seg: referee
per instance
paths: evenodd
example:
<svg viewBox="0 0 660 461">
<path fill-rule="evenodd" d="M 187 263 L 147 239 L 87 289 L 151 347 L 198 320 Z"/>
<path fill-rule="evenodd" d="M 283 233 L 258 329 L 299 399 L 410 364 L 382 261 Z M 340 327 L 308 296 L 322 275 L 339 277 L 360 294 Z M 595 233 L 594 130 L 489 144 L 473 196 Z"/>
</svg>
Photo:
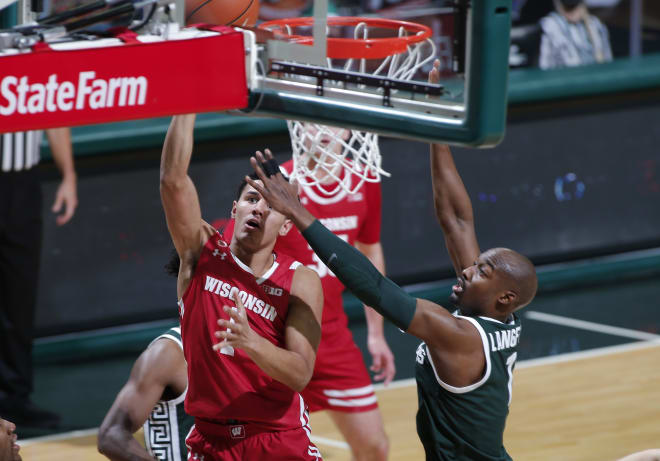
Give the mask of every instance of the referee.
<svg viewBox="0 0 660 461">
<path fill-rule="evenodd" d="M 59 419 L 58 415 L 39 408 L 32 403 L 29 396 L 33 389 L 32 346 L 42 238 L 42 195 L 38 169 L 40 147 L 42 136 L 42 131 L 0 133 L 0 371 L 0 417 L 13 421 L 17 426 L 50 427 L 57 426 Z M 63 178 L 57 190 L 52 210 L 56 215 L 56 225 L 63 225 L 71 219 L 77 205 L 77 183 L 73 160 L 70 128 L 59 128 L 46 131 L 55 163 Z"/>
</svg>

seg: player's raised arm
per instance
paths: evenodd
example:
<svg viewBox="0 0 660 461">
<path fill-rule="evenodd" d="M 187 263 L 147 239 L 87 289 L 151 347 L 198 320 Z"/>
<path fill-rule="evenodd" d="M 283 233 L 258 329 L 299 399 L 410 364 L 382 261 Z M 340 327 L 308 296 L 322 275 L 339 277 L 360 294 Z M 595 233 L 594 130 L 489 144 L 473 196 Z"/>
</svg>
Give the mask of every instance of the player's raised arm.
<svg viewBox="0 0 660 461">
<path fill-rule="evenodd" d="M 188 174 L 188 169 L 193 147 L 193 134 L 195 119 L 195 114 L 173 116 L 167 133 L 162 152 L 160 170 L 160 192 L 169 230 L 177 251 L 182 258 L 191 252 L 198 255 L 202 247 L 200 235 L 202 226 L 200 204 L 194 184 Z"/>
<path fill-rule="evenodd" d="M 455 165 L 449 146 L 438 144 L 431 144 L 430 158 L 434 204 L 437 218 L 439 221 L 445 237 L 445 242 L 457 275 L 461 274 L 462 270 L 474 264 L 480 253 L 475 231 L 472 205 L 468 194 Z M 429 75 L 429 82 L 438 83 L 438 60 Z"/>
<path fill-rule="evenodd" d="M 168 129 L 161 156 L 160 175 L 160 192 L 169 231 L 181 262 L 177 291 L 179 297 L 183 294 L 192 275 L 196 261 L 200 254 L 205 241 L 199 201 L 196 189 L 188 173 L 188 169 L 193 147 L 193 138 L 195 114 L 174 116 Z"/>
<path fill-rule="evenodd" d="M 163 392 L 176 374 L 185 369 L 185 361 L 178 347 L 173 341 L 160 339 L 143 352 L 135 363 L 128 381 L 120 391 L 105 418 L 99 430 L 98 439 L 98 451 L 113 461 L 144 460 L 154 460 L 133 435 L 144 423 L 155 405 L 161 399 Z"/>
</svg>

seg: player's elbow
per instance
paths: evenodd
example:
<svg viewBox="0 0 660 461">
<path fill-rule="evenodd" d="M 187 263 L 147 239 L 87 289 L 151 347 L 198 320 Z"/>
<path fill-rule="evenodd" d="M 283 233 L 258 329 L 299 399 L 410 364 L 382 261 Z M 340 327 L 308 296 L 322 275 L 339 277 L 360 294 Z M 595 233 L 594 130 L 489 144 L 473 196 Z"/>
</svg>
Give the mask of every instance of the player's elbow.
<svg viewBox="0 0 660 461">
<path fill-rule="evenodd" d="M 160 185 L 161 191 L 165 190 L 169 190 L 174 191 L 181 189 L 184 185 L 186 181 L 186 174 L 182 175 L 175 172 L 171 171 L 161 168 L 160 175 Z"/>
<path fill-rule="evenodd" d="M 300 373 L 297 374 L 292 380 L 290 386 L 295 392 L 300 392 L 307 386 L 311 379 L 313 372 L 313 367 L 310 371 L 306 369 Z"/>
<path fill-rule="evenodd" d="M 314 360 L 312 360 L 311 364 L 306 361 L 297 371 L 296 373 L 292 375 L 289 385 L 295 392 L 300 392 L 307 386 L 311 379 L 313 374 L 314 366 Z"/>
<path fill-rule="evenodd" d="M 435 212 L 437 220 L 443 230 L 447 230 L 452 228 L 457 225 L 458 219 L 454 209 L 451 207 L 446 206 L 439 202 L 435 200 Z"/>
<path fill-rule="evenodd" d="M 97 449 L 99 453 L 107 457 L 111 454 L 113 445 L 112 440 L 111 434 L 112 430 L 111 426 L 106 425 L 102 425 L 99 429 L 97 437 Z"/>
</svg>

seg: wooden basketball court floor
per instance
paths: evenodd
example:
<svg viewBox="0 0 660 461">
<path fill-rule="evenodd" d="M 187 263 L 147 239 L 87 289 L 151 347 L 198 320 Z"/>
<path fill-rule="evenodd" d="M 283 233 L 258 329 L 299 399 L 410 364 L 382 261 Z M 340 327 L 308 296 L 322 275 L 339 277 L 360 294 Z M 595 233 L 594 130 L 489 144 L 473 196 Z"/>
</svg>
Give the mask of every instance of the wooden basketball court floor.
<svg viewBox="0 0 660 461">
<path fill-rule="evenodd" d="M 524 313 L 526 324 L 543 324 L 553 328 L 577 330 L 622 339 L 623 343 L 519 361 L 514 374 L 513 397 L 505 435 L 505 446 L 515 460 L 615 460 L 629 453 L 660 446 L 660 334 L 588 321 L 536 311 Z M 391 446 L 390 459 L 410 461 L 425 459 L 415 431 L 416 391 L 414 380 L 405 378 L 377 391 Z M 23 460 L 89 461 L 106 459 L 96 452 L 96 429 L 92 429 L 22 441 Z M 351 459 L 347 446 L 326 415 L 319 413 L 312 415 L 312 431 L 325 460 L 342 461 Z"/>
</svg>

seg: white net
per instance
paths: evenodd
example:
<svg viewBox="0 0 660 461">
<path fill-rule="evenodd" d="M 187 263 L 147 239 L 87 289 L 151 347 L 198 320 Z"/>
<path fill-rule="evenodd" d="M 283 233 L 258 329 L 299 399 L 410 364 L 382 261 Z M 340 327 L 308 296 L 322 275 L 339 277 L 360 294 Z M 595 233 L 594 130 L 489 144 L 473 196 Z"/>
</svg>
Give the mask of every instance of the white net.
<svg viewBox="0 0 660 461">
<path fill-rule="evenodd" d="M 297 121 L 288 121 L 293 155 L 293 170 L 291 179 L 295 179 L 303 186 L 319 186 L 318 190 L 327 197 L 333 197 L 343 191 L 353 194 L 366 182 L 379 182 L 382 176 L 391 176 L 381 166 L 381 158 L 377 134 Z M 392 54 L 380 60 L 357 59 L 337 60 L 327 59 L 328 68 L 363 73 L 403 80 L 410 80 L 426 65 L 431 63 L 436 54 L 435 45 L 429 38 L 408 46 L 405 52 Z M 354 39 L 369 39 L 371 33 L 369 25 L 363 21 L 354 26 L 353 35 Z M 403 26 L 398 29 L 398 37 L 407 36 L 408 32 Z"/>
</svg>

